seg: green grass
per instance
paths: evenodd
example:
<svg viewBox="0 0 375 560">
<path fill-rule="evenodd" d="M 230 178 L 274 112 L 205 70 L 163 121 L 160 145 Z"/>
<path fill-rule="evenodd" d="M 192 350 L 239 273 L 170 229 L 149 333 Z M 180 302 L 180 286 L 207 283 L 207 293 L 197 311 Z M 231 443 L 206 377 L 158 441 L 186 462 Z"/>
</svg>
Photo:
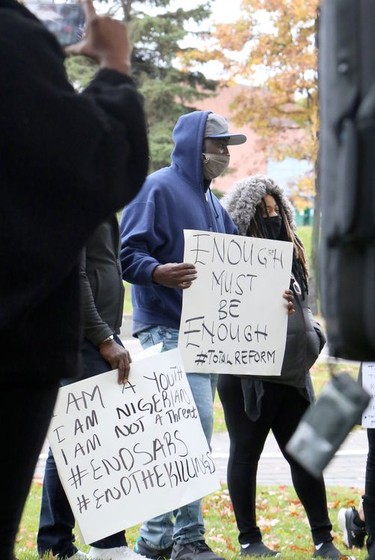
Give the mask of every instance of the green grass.
<svg viewBox="0 0 375 560">
<path fill-rule="evenodd" d="M 312 230 L 312 226 L 299 226 L 297 229 L 297 233 L 304 246 L 306 253 L 306 254 L 309 259 L 311 252 Z"/>
<path fill-rule="evenodd" d="M 132 310 L 131 291 L 131 286 L 128 282 L 124 282 L 125 291 L 124 306 L 123 313 L 131 315 L 132 314 Z"/>
<path fill-rule="evenodd" d="M 309 527 L 304 511 L 292 487 L 284 486 L 259 486 L 257 490 L 257 519 L 266 545 L 279 551 L 283 560 L 304 559 L 311 557 L 313 549 Z M 237 532 L 232 507 L 226 487 L 222 487 L 220 491 L 207 497 L 204 501 L 204 515 L 208 535 L 207 539 L 217 553 L 223 556 L 228 560 L 238 558 Z M 346 550 L 342 542 L 342 536 L 337 526 L 337 512 L 342 507 L 357 506 L 360 499 L 360 493 L 356 488 L 330 487 L 327 492 L 328 504 L 336 545 L 344 554 Z M 365 551 L 355 550 L 355 556 L 360 559 L 365 558 Z"/>
<path fill-rule="evenodd" d="M 257 503 L 258 522 L 262 532 L 265 544 L 281 551 L 283 560 L 301 560 L 311 557 L 312 547 L 310 532 L 304 511 L 293 489 L 288 486 L 258 486 Z M 237 558 L 238 554 L 237 531 L 233 511 L 226 486 L 223 485 L 220 490 L 203 499 L 203 508 L 206 530 L 206 540 L 216 553 L 229 560 Z M 37 560 L 38 556 L 35 549 L 35 545 L 41 494 L 41 485 L 34 483 L 31 490 L 24 514 L 16 548 L 16 555 L 19 560 Z M 337 527 L 337 514 L 340 507 L 358 506 L 361 494 L 360 489 L 341 487 L 328 487 L 327 492 L 329 510 L 336 544 L 344 553 L 345 548 L 342 542 L 342 536 Z M 128 545 L 133 546 L 138 535 L 139 525 L 127 530 Z M 355 549 L 352 553 L 359 560 L 364 560 L 367 553 Z M 77 544 L 83 551 L 88 551 L 89 547 L 81 544 L 77 540 Z"/>
</svg>

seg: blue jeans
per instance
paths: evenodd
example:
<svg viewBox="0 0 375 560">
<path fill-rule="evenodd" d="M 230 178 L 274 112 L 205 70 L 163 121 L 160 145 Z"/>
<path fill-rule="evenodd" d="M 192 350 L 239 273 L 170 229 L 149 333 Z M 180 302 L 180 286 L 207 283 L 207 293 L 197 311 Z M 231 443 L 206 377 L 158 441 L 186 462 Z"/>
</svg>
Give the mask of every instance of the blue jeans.
<svg viewBox="0 0 375 560">
<path fill-rule="evenodd" d="M 38 552 L 40 556 L 52 551 L 59 558 L 72 557 L 78 550 L 74 543 L 75 539 L 73 532 L 75 524 L 74 516 L 62 485 L 59 478 L 56 465 L 50 449 L 45 468 L 42 497 L 37 544 Z M 101 356 L 97 347 L 85 339 L 82 346 L 82 352 L 84 367 L 84 373 L 80 379 L 84 379 L 112 369 L 110 365 Z M 104 549 L 126 546 L 125 532 L 122 531 L 91 544 L 95 547 Z M 65 385 L 78 380 L 77 378 L 62 380 L 62 384 Z M 117 342 L 121 343 L 119 338 L 115 337 Z"/>
<path fill-rule="evenodd" d="M 187 543 L 196 542 L 204 539 L 204 527 L 201 506 L 201 500 L 197 500 L 174 511 L 160 515 L 143 523 L 139 533 L 151 548 L 160 549 L 168 548 L 174 542 Z M 213 402 L 217 381 L 217 374 L 187 373 L 187 377 L 197 408 L 204 433 L 209 444 L 211 440 L 213 427 Z M 162 352 L 176 348 L 178 343 L 178 329 L 156 326 L 144 330 L 138 334 L 139 341 L 144 349 L 163 341 Z"/>
</svg>

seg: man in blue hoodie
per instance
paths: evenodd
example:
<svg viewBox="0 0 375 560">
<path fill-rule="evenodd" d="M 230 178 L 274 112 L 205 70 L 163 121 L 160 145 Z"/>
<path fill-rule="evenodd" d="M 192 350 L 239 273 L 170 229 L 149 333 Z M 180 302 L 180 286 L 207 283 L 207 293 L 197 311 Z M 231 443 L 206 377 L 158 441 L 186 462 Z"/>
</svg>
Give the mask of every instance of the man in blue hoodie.
<svg viewBox="0 0 375 560">
<path fill-rule="evenodd" d="M 192 229 L 233 234 L 238 232 L 230 217 L 210 190 L 211 179 L 219 176 L 228 166 L 230 158 L 228 146 L 246 142 L 246 135 L 229 133 L 226 119 L 208 111 L 194 111 L 179 118 L 173 132 L 174 148 L 171 158 L 171 165 L 149 175 L 138 196 L 124 209 L 121 221 L 121 260 L 124 279 L 132 284 L 133 320 L 133 335 L 139 338 L 143 349 L 163 341 L 163 352 L 177 347 L 182 303 L 182 290 L 189 288 L 198 275 L 193 264 L 183 262 L 184 246 L 183 229 Z M 153 518 L 142 525 L 135 549 L 140 554 L 155 559 L 170 557 L 174 560 L 220 560 L 205 542 L 200 499 L 173 512 Z M 213 398 L 216 387 L 216 376 L 209 374 L 187 373 L 188 379 L 208 443 L 211 439 L 213 424 Z"/>
</svg>

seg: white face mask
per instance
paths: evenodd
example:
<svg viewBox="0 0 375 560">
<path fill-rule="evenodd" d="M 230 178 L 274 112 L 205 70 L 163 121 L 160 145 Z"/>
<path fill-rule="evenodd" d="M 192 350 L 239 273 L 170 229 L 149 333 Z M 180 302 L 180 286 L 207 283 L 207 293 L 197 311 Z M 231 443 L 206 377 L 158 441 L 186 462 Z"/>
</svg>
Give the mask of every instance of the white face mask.
<svg viewBox="0 0 375 560">
<path fill-rule="evenodd" d="M 227 168 L 229 164 L 230 158 L 229 154 L 203 153 L 203 174 L 205 179 L 211 180 L 217 177 L 223 173 Z"/>
</svg>

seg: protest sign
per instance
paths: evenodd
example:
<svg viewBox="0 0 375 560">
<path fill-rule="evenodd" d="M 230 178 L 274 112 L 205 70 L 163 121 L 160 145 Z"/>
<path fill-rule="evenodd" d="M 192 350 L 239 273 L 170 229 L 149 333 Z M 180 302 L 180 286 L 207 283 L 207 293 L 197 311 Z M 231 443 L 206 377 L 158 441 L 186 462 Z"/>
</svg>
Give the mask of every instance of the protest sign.
<svg viewBox="0 0 375 560">
<path fill-rule="evenodd" d="M 362 426 L 366 428 L 375 428 L 375 362 L 362 362 L 362 387 L 370 394 L 371 398 L 368 406 L 365 410 L 362 415 Z"/>
<path fill-rule="evenodd" d="M 219 481 L 178 350 L 174 349 L 132 363 L 128 384 L 122 386 L 117 383 L 117 371 L 108 372 L 60 388 L 48 436 L 60 477 L 84 541 L 90 543 L 160 514 L 170 511 L 195 500 L 219 488 Z"/>
<path fill-rule="evenodd" d="M 293 247 L 292 243 L 279 241 L 192 230 L 185 230 L 185 244 L 184 261 L 195 265 L 199 275 L 190 288 L 183 291 L 183 302 L 179 338 L 179 346 L 186 371 L 263 375 L 280 375 L 285 348 L 287 324 L 287 305 L 282 293 L 290 286 Z"/>
</svg>

